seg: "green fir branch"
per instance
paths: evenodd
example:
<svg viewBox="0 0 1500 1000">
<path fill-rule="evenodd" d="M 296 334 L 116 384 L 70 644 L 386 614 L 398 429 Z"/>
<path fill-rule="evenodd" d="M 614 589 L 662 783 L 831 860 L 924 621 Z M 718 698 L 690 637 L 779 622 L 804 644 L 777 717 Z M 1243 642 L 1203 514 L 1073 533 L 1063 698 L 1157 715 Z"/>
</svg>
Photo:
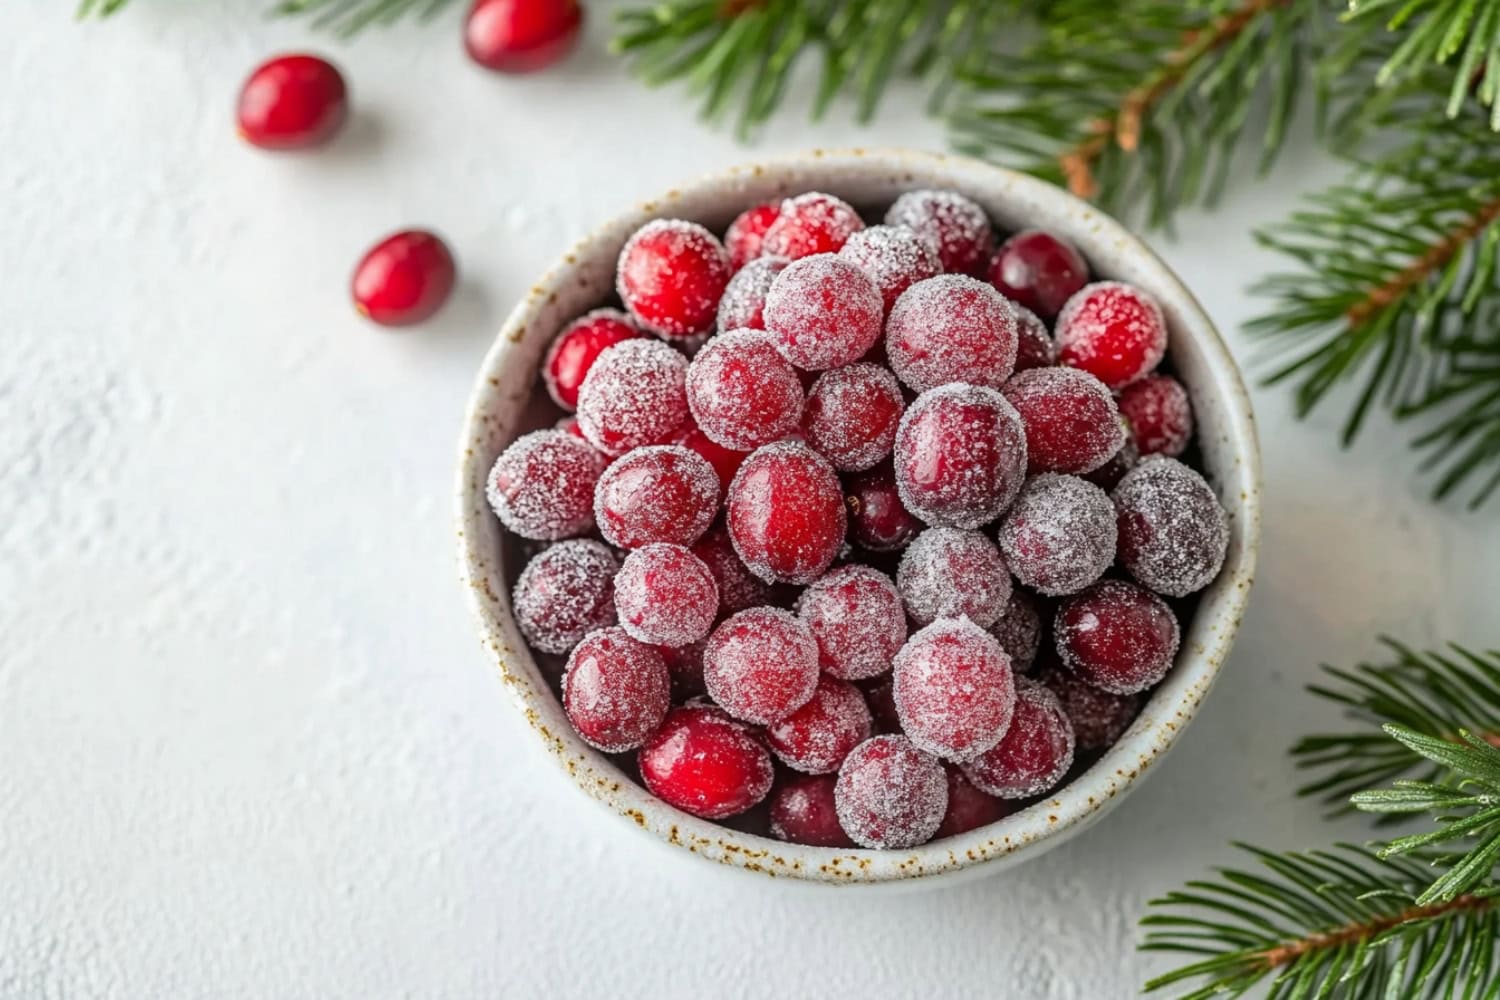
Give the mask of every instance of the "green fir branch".
<svg viewBox="0 0 1500 1000">
<path fill-rule="evenodd" d="M 1383 28 L 1391 37 L 1390 51 L 1381 64 L 1374 81 L 1381 88 L 1399 87 L 1427 75 L 1434 66 L 1449 67 L 1445 112 L 1450 119 L 1458 117 L 1471 93 L 1490 109 L 1489 128 L 1500 131 L 1500 103 L 1496 99 L 1500 91 L 1500 0 L 1349 0 L 1345 19 L 1353 25 Z"/>
<path fill-rule="evenodd" d="M 428 21 L 455 4 L 455 0 L 276 0 L 266 7 L 271 16 L 292 16 L 309 18 L 314 27 L 348 38 L 371 26 L 389 26 L 408 20 Z M 130 0 L 79 0 L 78 18 L 108 17 L 126 7 Z"/>
</svg>

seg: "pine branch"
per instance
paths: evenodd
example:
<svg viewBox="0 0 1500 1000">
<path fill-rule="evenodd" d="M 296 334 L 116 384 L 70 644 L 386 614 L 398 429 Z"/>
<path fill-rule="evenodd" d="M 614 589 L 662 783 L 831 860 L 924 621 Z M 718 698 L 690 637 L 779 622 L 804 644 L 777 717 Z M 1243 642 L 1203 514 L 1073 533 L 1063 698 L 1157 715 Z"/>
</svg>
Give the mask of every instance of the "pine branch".
<svg viewBox="0 0 1500 1000">
<path fill-rule="evenodd" d="M 1500 90 L 1500 0 L 1349 0 L 1346 20 L 1357 25 L 1379 25 L 1399 39 L 1381 65 L 1375 80 L 1380 87 L 1406 84 L 1428 73 L 1432 66 L 1452 66 L 1447 92 L 1446 116 L 1457 118 L 1471 92 L 1485 105 L 1491 108 L 1490 129 L 1500 130 L 1500 104 L 1495 100 Z"/>
<path fill-rule="evenodd" d="M 274 16 L 300 16 L 310 18 L 313 26 L 347 38 L 370 26 L 389 26 L 408 19 L 427 21 L 454 4 L 456 0 L 276 0 L 268 5 L 268 13 Z M 78 18 L 107 17 L 126 7 L 130 0 L 79 0 Z"/>
</svg>

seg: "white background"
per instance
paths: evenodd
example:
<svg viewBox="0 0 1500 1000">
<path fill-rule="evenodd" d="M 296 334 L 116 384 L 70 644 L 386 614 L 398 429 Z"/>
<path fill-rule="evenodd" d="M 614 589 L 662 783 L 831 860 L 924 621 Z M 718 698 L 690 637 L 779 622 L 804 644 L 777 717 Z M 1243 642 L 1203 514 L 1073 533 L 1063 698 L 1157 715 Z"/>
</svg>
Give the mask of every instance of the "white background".
<svg viewBox="0 0 1500 1000">
<path fill-rule="evenodd" d="M 893 94 L 875 128 L 857 128 L 841 106 L 820 126 L 787 111 L 751 150 L 695 121 L 681 92 L 642 90 L 605 51 L 606 19 L 596 8 L 583 47 L 563 68 L 524 80 L 489 76 L 462 57 L 454 17 L 337 46 L 298 23 L 263 22 L 253 1 L 142 0 L 110 24 L 74 24 L 69 0 L 9 0 L 0 6 L 0 667 L 0 995 L 9 1000 L 61 998 L 732 997 L 1125 997 L 1161 962 L 1134 953 L 1135 921 L 1147 898 L 1232 857 L 1230 838 L 1303 847 L 1362 832 L 1358 821 L 1335 828 L 1292 799 L 1288 744 L 1335 714 L 1299 690 L 1321 660 L 1346 663 L 1375 652 L 1376 633 L 1493 644 L 1494 517 L 1432 507 L 1410 481 L 1403 437 L 1378 422 L 1352 452 L 1336 450 L 1334 410 L 1297 425 L 1281 391 L 1256 391 L 1267 473 L 1263 574 L 1227 673 L 1172 759 L 1102 826 L 1018 872 L 945 892 L 880 897 L 788 890 L 657 851 L 573 790 L 536 751 L 474 640 L 453 561 L 451 465 L 470 376 L 509 305 L 543 267 L 598 220 L 681 179 L 766 152 L 816 145 L 942 144 L 914 93 Z M 1190 212 L 1161 248 L 1247 359 L 1240 324 L 1256 307 L 1242 289 L 1273 262 L 1248 235 L 1337 171 L 1299 141 L 1266 183 L 1243 185 L 1215 217 Z M 356 117 L 331 149 L 292 157 L 259 154 L 235 139 L 230 109 L 240 80 L 262 56 L 309 43 L 330 47 L 350 79 Z M 345 295 L 352 263 L 381 234 L 414 223 L 438 228 L 456 248 L 465 283 L 439 321 L 403 334 L 359 321 Z"/>
</svg>

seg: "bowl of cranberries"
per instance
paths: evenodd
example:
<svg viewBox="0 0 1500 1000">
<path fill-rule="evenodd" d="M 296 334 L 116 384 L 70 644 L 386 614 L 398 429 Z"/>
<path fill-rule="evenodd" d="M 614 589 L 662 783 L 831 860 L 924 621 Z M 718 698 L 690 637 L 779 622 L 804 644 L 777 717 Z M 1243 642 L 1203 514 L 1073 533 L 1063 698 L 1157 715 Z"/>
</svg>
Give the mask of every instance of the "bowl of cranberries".
<svg viewBox="0 0 1500 1000">
<path fill-rule="evenodd" d="M 675 190 L 604 225 L 564 257 L 515 309 L 484 362 L 467 414 L 459 474 L 461 564 L 485 642 L 538 741 L 581 789 L 658 840 L 722 864 L 781 878 L 839 885 L 948 880 L 1002 869 L 1056 845 L 1099 818 L 1162 759 L 1195 713 L 1228 654 L 1249 594 L 1258 539 L 1260 466 L 1251 410 L 1237 367 L 1200 306 L 1162 262 L 1123 226 L 1049 184 L 975 161 L 904 151 L 817 153 L 725 172 Z"/>
</svg>

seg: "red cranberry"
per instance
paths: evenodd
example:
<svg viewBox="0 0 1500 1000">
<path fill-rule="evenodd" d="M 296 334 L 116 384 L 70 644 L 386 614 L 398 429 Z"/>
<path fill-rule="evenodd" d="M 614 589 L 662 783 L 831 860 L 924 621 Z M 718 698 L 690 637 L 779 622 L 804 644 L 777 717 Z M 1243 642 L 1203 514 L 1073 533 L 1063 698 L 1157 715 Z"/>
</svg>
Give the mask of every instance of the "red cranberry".
<svg viewBox="0 0 1500 1000">
<path fill-rule="evenodd" d="M 743 329 L 765 330 L 764 310 L 767 297 L 776 277 L 790 262 L 784 257 L 762 257 L 748 263 L 731 278 L 719 303 L 716 316 L 717 328 L 720 333 Z"/>
<path fill-rule="evenodd" d="M 1118 695 L 1095 688 L 1065 669 L 1055 667 L 1040 674 L 1038 679 L 1057 695 L 1073 727 L 1077 748 L 1081 750 L 1097 750 L 1114 744 L 1127 729 L 1138 713 L 1142 698 L 1140 694 Z"/>
<path fill-rule="evenodd" d="M 1174 457 L 1181 456 L 1193 434 L 1193 414 L 1187 391 L 1181 383 L 1170 376 L 1157 374 L 1148 376 L 1121 389 L 1118 399 L 1119 410 L 1128 422 L 1135 445 L 1141 455 L 1159 454 Z"/>
<path fill-rule="evenodd" d="M 1057 320 L 1055 331 L 1059 363 L 1088 371 L 1112 389 L 1118 389 L 1144 376 L 1157 366 L 1164 356 L 1168 340 L 1165 320 L 1157 301 L 1145 291 L 1119 282 L 1099 282 L 1085 287 L 1068 300 Z"/>
<path fill-rule="evenodd" d="M 718 304 L 731 275 L 728 254 L 715 237 L 700 225 L 680 220 L 656 220 L 641 227 L 625 244 L 617 265 L 617 289 L 628 310 L 646 327 L 666 337 L 687 338 L 713 328 Z"/>
<path fill-rule="evenodd" d="M 903 383 L 919 393 L 955 381 L 999 389 L 1013 372 L 1017 351 L 1018 324 L 1012 307 L 991 287 L 964 275 L 946 274 L 913 284 L 897 301 L 886 324 L 885 346 L 892 368 Z"/>
<path fill-rule="evenodd" d="M 736 553 L 723 523 L 714 526 L 692 547 L 692 551 L 707 565 L 718 587 L 721 611 L 730 613 L 770 603 L 774 595 L 771 586 L 753 575 Z"/>
<path fill-rule="evenodd" d="M 901 735 L 871 737 L 852 751 L 841 766 L 835 786 L 835 803 L 840 824 L 854 842 L 868 848 L 897 849 L 915 847 L 931 839 L 941 822 L 947 807 L 947 779 L 941 763 Z"/>
<path fill-rule="evenodd" d="M 1121 426 L 1124 440 L 1121 446 L 1105 464 L 1083 476 L 1088 481 L 1107 491 L 1111 491 L 1120 481 L 1139 461 L 1140 455 L 1132 437 Z"/>
<path fill-rule="evenodd" d="M 466 19 L 464 37 L 466 51 L 475 62 L 489 69 L 507 73 L 524 73 L 543 69 L 561 59 L 573 46 L 579 35 L 584 13 L 577 0 L 476 0 Z"/>
<path fill-rule="evenodd" d="M 557 404 L 569 412 L 576 409 L 579 388 L 592 365 L 602 351 L 624 340 L 641 337 L 642 333 L 625 313 L 612 309 L 597 309 L 572 322 L 553 340 L 543 361 L 542 374 L 548 393 Z"/>
<path fill-rule="evenodd" d="M 982 272 L 994 247 L 994 236 L 989 220 L 983 208 L 971 199 L 952 191 L 920 190 L 903 193 L 888 211 L 884 221 L 889 225 L 906 227 L 915 231 L 937 249 L 943 270 L 952 273 L 977 274 Z"/>
<path fill-rule="evenodd" d="M 512 597 L 513 613 L 520 631 L 532 647 L 549 653 L 566 654 L 589 632 L 616 624 L 613 578 L 619 569 L 619 561 L 606 546 L 591 540 L 569 540 L 550 546 L 532 559 L 518 578 Z"/>
<path fill-rule="evenodd" d="M 764 235 L 780 214 L 780 202 L 767 202 L 749 208 L 735 218 L 725 233 L 724 244 L 730 256 L 731 267 L 737 271 L 762 256 L 762 243 Z"/>
<path fill-rule="evenodd" d="M 820 847 L 847 848 L 855 846 L 839 824 L 835 803 L 835 775 L 805 775 L 797 777 L 781 786 L 773 793 L 770 806 L 770 833 L 782 841 Z"/>
<path fill-rule="evenodd" d="M 1174 459 L 1156 456 L 1144 459 L 1122 479 L 1111 495 L 1117 514 L 1120 561 L 1134 578 L 1155 592 L 1180 598 L 1204 588 L 1218 575 L 1226 556 L 1229 538 L 1228 516 L 1212 489 L 1199 473 Z"/>
<path fill-rule="evenodd" d="M 1032 229 L 1018 232 L 1002 244 L 989 265 L 988 280 L 1003 295 L 1049 321 L 1056 317 L 1068 299 L 1085 286 L 1089 279 L 1088 265 L 1082 256 L 1070 243 L 1044 231 Z"/>
<path fill-rule="evenodd" d="M 906 616 L 896 589 L 888 577 L 873 568 L 860 565 L 846 565 L 832 570 L 806 588 L 798 600 L 797 612 L 818 643 L 821 669 L 832 676 L 845 679 L 860 679 L 874 677 L 890 669 L 893 658 L 907 639 Z"/>
<path fill-rule="evenodd" d="M 879 339 L 884 318 L 882 299 L 873 281 L 862 269 L 834 254 L 821 254 L 796 260 L 775 277 L 764 306 L 764 324 L 779 350 L 795 365 L 803 370 L 816 371 L 848 365 L 860 359 Z"/>
<path fill-rule="evenodd" d="M 1000 524 L 998 540 L 1008 567 L 1021 583 L 1047 596 L 1057 596 L 1079 592 L 1099 579 L 1114 561 L 1116 546 L 1115 509 L 1102 489 L 1080 478 L 1046 473 L 1029 479 Z"/>
<path fill-rule="evenodd" d="M 805 773 L 821 774 L 835 772 L 851 750 L 871 736 L 871 716 L 862 693 L 849 682 L 825 676 L 819 679 L 813 697 L 789 716 L 769 726 L 766 731 L 767 742 L 775 755 L 787 766 Z"/>
<path fill-rule="evenodd" d="M 887 313 L 905 290 L 914 284 L 942 273 L 942 266 L 933 245 L 907 227 L 873 226 L 853 234 L 839 251 L 839 255 L 864 270 L 874 281 L 882 296 Z"/>
<path fill-rule="evenodd" d="M 337 132 L 347 117 L 348 103 L 345 81 L 337 68 L 320 57 L 303 54 L 290 54 L 273 58 L 258 66 L 243 86 L 238 99 L 237 116 L 239 135 L 254 146 L 269 150 L 299 149 L 320 144 Z"/>
<path fill-rule="evenodd" d="M 1024 674 L 1030 671 L 1036 659 L 1041 643 L 1043 628 L 1041 611 L 1035 598 L 1019 588 L 1013 588 L 1011 596 L 1001 617 L 990 629 L 1010 660 L 1013 671 Z"/>
<path fill-rule="evenodd" d="M 1006 384 L 1002 393 L 1019 413 L 1025 424 L 1029 470 L 1033 472 L 1060 472 L 1078 474 L 1089 472 L 1105 464 L 1123 443 L 1123 430 L 1113 398 L 1103 383 L 1086 372 L 1068 368 L 1042 368 L 1019 373 Z"/>
<path fill-rule="evenodd" d="M 587 441 L 577 420 L 576 416 L 569 414 L 561 418 L 554 424 L 554 428 L 586 442 Z"/>
<path fill-rule="evenodd" d="M 866 690 L 866 699 L 870 709 L 876 732 L 880 734 L 901 734 L 901 726 L 894 699 L 894 681 L 888 674 L 883 680 Z"/>
<path fill-rule="evenodd" d="M 705 695 L 706 691 L 703 680 L 703 650 L 707 641 L 701 640 L 682 646 L 657 646 L 667 665 L 672 683 L 673 701 L 680 701 Z"/>
<path fill-rule="evenodd" d="M 629 636 L 622 628 L 612 627 L 590 633 L 572 650 L 563 680 L 562 694 L 565 711 L 580 736 L 591 745 L 607 753 L 619 753 L 641 746 L 662 722 L 669 708 L 670 678 L 665 661 L 657 650 Z"/>
<path fill-rule="evenodd" d="M 1009 727 L 1015 700 L 1014 680 L 1009 661 L 993 637 L 964 617 L 938 620 L 912 636 L 894 660 L 894 697 L 903 729 L 916 745 L 931 753 L 962 764 L 994 746 Z"/>
<path fill-rule="evenodd" d="M 742 330 L 714 336 L 690 364 L 686 381 L 688 403 L 700 431 L 723 447 L 746 451 L 781 439 L 796 429 L 803 405 L 803 392 L 796 371 L 763 332 Z"/>
<path fill-rule="evenodd" d="M 351 284 L 352 297 L 359 312 L 381 326 L 403 326 L 422 322 L 437 312 L 449 297 L 456 280 L 456 267 L 450 251 L 439 237 L 423 230 L 406 230 L 391 235 L 370 249 L 356 267 Z"/>
<path fill-rule="evenodd" d="M 552 429 L 531 432 L 517 439 L 500 454 L 487 479 L 487 493 L 490 504 L 505 527 L 525 539 L 552 540 L 585 533 L 594 526 L 593 505 L 594 488 L 604 467 L 604 458 L 587 443 L 563 431 Z"/>
<path fill-rule="evenodd" d="M 1038 682 L 1022 678 L 1017 681 L 1015 712 L 1010 727 L 997 745 L 964 766 L 964 773 L 980 790 L 1003 799 L 1024 799 L 1044 794 L 1058 785 L 1066 775 L 1073 762 L 1075 737 L 1071 722 L 1056 694 Z"/>
<path fill-rule="evenodd" d="M 748 722 L 765 725 L 785 719 L 808 702 L 816 690 L 819 675 L 817 645 L 805 626 L 791 612 L 763 606 L 736 613 L 717 627 L 710 636 L 704 652 L 704 681 L 710 697 L 732 715 Z"/>
<path fill-rule="evenodd" d="M 578 395 L 578 417 L 587 440 L 606 455 L 617 456 L 638 447 L 670 442 L 681 430 L 689 419 L 685 385 L 688 359 L 668 345 L 653 339 L 631 339 L 611 346 L 600 354 L 582 382 Z"/>
<path fill-rule="evenodd" d="M 889 371 L 874 364 L 860 363 L 824 372 L 813 385 L 802 413 L 802 430 L 807 443 L 831 462 L 839 471 L 861 471 L 876 465 L 890 454 L 905 403 L 897 380 Z"/>
<path fill-rule="evenodd" d="M 844 540 L 846 520 L 842 491 L 836 475 L 826 460 L 800 442 L 783 441 L 758 449 L 744 462 L 731 485 L 727 501 L 727 525 L 737 553 L 755 575 L 767 581 L 806 584 L 822 574 L 837 555 Z"/>
<path fill-rule="evenodd" d="M 704 458 L 714 470 L 719 482 L 719 494 L 721 499 L 727 492 L 729 485 L 749 452 L 726 448 L 714 442 L 695 426 L 682 435 L 678 443 Z"/>
<path fill-rule="evenodd" d="M 817 254 L 836 253 L 853 233 L 862 229 L 864 225 L 857 212 L 845 202 L 831 195 L 811 192 L 781 202 L 777 217 L 767 228 L 761 241 L 761 253 L 796 259 Z"/>
<path fill-rule="evenodd" d="M 595 493 L 595 516 L 600 532 L 610 544 L 630 550 L 655 541 L 689 545 L 702 535 L 714 518 L 719 500 L 719 478 L 710 464 L 697 453 L 678 445 L 638 447 L 610 465 L 600 478 Z"/>
<path fill-rule="evenodd" d="M 939 826 L 934 839 L 956 836 L 993 823 L 1009 814 L 1010 809 L 1005 802 L 978 789 L 957 766 L 949 764 L 945 766 L 948 782 L 948 804 L 942 822 Z"/>
<path fill-rule="evenodd" d="M 849 535 L 856 544 L 872 552 L 888 552 L 902 550 L 923 528 L 922 522 L 906 509 L 900 497 L 891 466 L 887 463 L 851 478 L 846 483 L 846 502 L 849 512 Z"/>
<path fill-rule="evenodd" d="M 1030 310 L 1012 303 L 1017 322 L 1018 342 L 1015 366 L 1015 372 L 1051 366 L 1055 363 L 1055 345 L 1045 324 Z"/>
<path fill-rule="evenodd" d="M 1005 562 L 995 544 L 980 532 L 949 528 L 930 528 L 922 533 L 905 551 L 898 570 L 897 584 L 908 613 L 920 625 L 927 625 L 938 619 L 963 615 L 982 628 L 992 625 L 1003 612 L 1012 590 L 1012 581 Z"/>
<path fill-rule="evenodd" d="M 719 600 L 716 583 L 707 566 L 684 546 L 667 543 L 650 543 L 627 555 L 615 580 L 615 600 L 621 626 L 635 638 L 654 645 L 681 646 L 698 641 L 708 634 L 717 615 Z"/>
<path fill-rule="evenodd" d="M 895 478 L 905 507 L 929 524 L 974 529 L 995 519 L 1012 501 L 1022 485 L 1027 463 L 1026 430 L 1016 409 L 996 390 L 977 386 L 954 384 L 927 391 L 909 406 L 899 426 L 894 451 Z"/>
<path fill-rule="evenodd" d="M 652 794 L 680 810 L 707 819 L 721 819 L 749 810 L 767 796 L 774 778 L 774 766 L 770 753 L 756 737 L 752 728 L 735 720 L 714 706 L 689 705 L 671 710 L 659 729 L 641 747 L 638 762 L 643 782 Z"/>
<path fill-rule="evenodd" d="M 1065 599 L 1057 611 L 1054 627 L 1057 650 L 1065 666 L 1089 684 L 1115 694 L 1132 694 L 1148 689 L 1160 681 L 1171 668 L 1179 643 L 1179 626 L 1173 613 L 1162 599 L 1141 587 L 1120 580 L 1104 580 L 1082 593 Z"/>
</svg>

